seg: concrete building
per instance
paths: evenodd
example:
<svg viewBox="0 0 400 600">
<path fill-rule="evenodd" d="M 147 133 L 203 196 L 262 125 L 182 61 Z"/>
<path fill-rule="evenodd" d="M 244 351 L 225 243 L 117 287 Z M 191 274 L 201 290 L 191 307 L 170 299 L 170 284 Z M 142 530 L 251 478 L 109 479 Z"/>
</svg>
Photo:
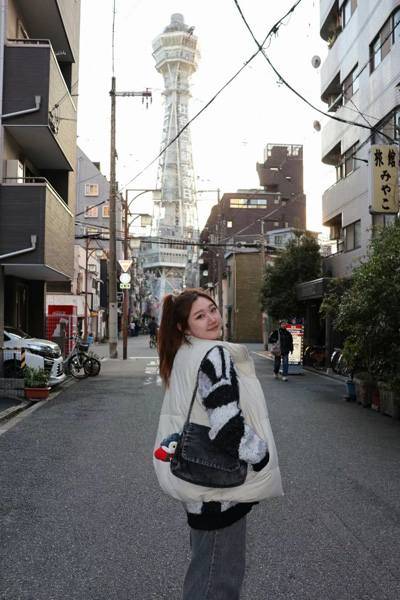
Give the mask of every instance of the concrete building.
<svg viewBox="0 0 400 600">
<path fill-rule="evenodd" d="M 323 225 L 329 227 L 331 240 L 335 240 L 335 251 L 325 262 L 325 273 L 333 276 L 346 275 L 356 259 L 364 255 L 371 232 L 371 226 L 384 223 L 394 217 L 384 214 L 370 214 L 371 190 L 369 172 L 371 165 L 370 149 L 372 144 L 398 145 L 399 136 L 400 96 L 400 4 L 398 0 L 382 0 L 378 2 L 363 2 L 355 0 L 320 0 L 320 35 L 329 45 L 329 53 L 321 68 L 321 96 L 332 116 L 348 121 L 329 120 L 322 130 L 322 161 L 336 168 L 336 183 L 324 192 L 322 203 Z"/>
<path fill-rule="evenodd" d="M 306 196 L 304 195 L 303 178 L 303 146 L 294 144 L 275 144 L 269 143 L 264 150 L 264 164 L 257 163 L 256 168 L 258 173 L 260 184 L 265 191 L 277 194 L 279 194 L 279 210 L 275 211 L 278 215 L 283 227 L 289 227 L 294 225 L 299 229 L 306 230 Z"/>
<path fill-rule="evenodd" d="M 227 302 L 228 286 L 225 279 L 229 278 L 228 256 L 236 256 L 236 249 L 241 248 L 248 251 L 252 256 L 243 260 L 256 262 L 270 260 L 266 256 L 274 253 L 276 249 L 282 249 L 291 238 L 295 229 L 306 230 L 306 199 L 303 188 L 303 149 L 302 145 L 284 144 L 267 144 L 264 153 L 264 163 L 256 163 L 261 189 L 248 189 L 225 193 L 217 205 L 213 207 L 204 229 L 201 234 L 202 249 L 200 259 L 200 285 L 210 290 L 222 309 L 226 334 L 239 335 L 235 333 L 237 324 L 233 317 L 237 313 L 230 313 L 226 306 L 231 306 L 232 302 Z M 255 279 L 252 284 L 255 290 L 257 306 L 254 318 L 259 322 L 258 334 L 248 332 L 251 338 L 262 334 L 259 294 L 263 273 L 260 266 L 254 273 Z M 246 295 L 247 277 L 242 277 L 243 272 L 239 270 L 235 276 L 235 290 L 243 289 Z M 258 254 L 258 260 L 253 256 L 254 252 Z M 219 298 L 222 289 L 222 299 Z"/>
<path fill-rule="evenodd" d="M 260 290 L 263 270 L 262 255 L 259 249 L 241 248 L 226 252 L 226 277 L 224 281 L 224 338 L 236 342 L 259 343 L 263 342 L 263 330 L 260 297 Z"/>
<path fill-rule="evenodd" d="M 27 331 L 34 336 L 45 337 L 46 293 L 57 291 L 70 291 L 74 272 L 74 255 L 73 250 L 76 186 L 75 170 L 76 158 L 76 125 L 77 113 L 80 1 L 58 0 L 1 0 L 0 55 L 0 112 L 2 116 L 0 145 L 1 165 L 0 208 L 0 343 L 3 336 L 4 320 Z"/>
<path fill-rule="evenodd" d="M 321 98 L 327 105 L 327 110 L 335 119 L 329 120 L 322 130 L 322 161 L 336 170 L 336 182 L 324 192 L 322 200 L 322 225 L 329 227 L 332 246 L 332 253 L 324 259 L 324 275 L 321 279 L 304 283 L 298 286 L 298 298 L 304 301 L 307 318 L 306 343 L 325 343 L 327 358 L 334 346 L 340 346 L 342 341 L 338 333 L 333 330 L 329 322 L 321 322 L 319 308 L 331 277 L 348 275 L 358 259 L 365 255 L 373 226 L 386 224 L 395 217 L 383 210 L 379 214 L 371 210 L 373 203 L 371 172 L 374 161 L 371 147 L 375 144 L 397 149 L 399 141 L 400 93 L 400 0 L 382 0 L 378 2 L 365 2 L 354 0 L 320 0 L 320 35 L 328 44 L 329 52 L 321 68 Z M 399 186 L 397 168 L 395 187 Z"/>
</svg>

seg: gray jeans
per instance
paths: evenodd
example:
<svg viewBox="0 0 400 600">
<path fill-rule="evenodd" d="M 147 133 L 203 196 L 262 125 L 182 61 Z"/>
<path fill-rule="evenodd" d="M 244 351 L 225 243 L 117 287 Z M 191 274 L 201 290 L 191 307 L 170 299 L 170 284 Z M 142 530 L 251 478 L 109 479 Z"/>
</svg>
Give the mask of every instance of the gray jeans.
<svg viewBox="0 0 400 600">
<path fill-rule="evenodd" d="M 208 531 L 190 529 L 191 561 L 185 577 L 182 600 L 239 600 L 241 587 L 243 582 L 245 570 L 246 536 L 246 516 L 227 528 Z"/>
</svg>

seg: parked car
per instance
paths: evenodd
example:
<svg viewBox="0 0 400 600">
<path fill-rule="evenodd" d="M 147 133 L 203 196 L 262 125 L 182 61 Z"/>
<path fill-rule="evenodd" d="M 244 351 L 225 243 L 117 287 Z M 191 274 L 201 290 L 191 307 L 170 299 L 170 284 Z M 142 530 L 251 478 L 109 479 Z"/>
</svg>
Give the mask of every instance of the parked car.
<svg viewBox="0 0 400 600">
<path fill-rule="evenodd" d="M 53 386 L 67 379 L 63 369 L 63 359 L 60 347 L 55 343 L 51 341 L 32 337 L 28 334 L 21 330 L 12 326 L 4 325 L 4 347 L 21 347 L 26 349 L 25 360 L 27 366 L 32 367 L 39 367 L 43 368 L 50 373 L 49 385 Z M 24 376 L 20 371 L 21 365 L 21 353 L 15 350 L 15 360 L 14 354 L 10 351 L 5 350 L 3 354 L 5 370 L 6 375 L 12 376 L 16 366 L 17 372 L 14 376 Z"/>
</svg>

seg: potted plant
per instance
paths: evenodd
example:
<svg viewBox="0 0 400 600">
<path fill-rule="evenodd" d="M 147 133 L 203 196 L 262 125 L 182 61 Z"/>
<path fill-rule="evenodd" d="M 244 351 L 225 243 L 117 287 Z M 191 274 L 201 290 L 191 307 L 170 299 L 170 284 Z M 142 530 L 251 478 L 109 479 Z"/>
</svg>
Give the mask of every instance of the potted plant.
<svg viewBox="0 0 400 600">
<path fill-rule="evenodd" d="M 44 368 L 35 368 L 25 367 L 24 372 L 25 393 L 27 399 L 38 400 L 47 399 L 51 388 L 48 385 L 50 375 Z"/>
<path fill-rule="evenodd" d="M 380 410 L 382 414 L 386 414 L 397 420 L 400 420 L 400 379 L 398 375 L 395 375 L 386 382 L 379 381 L 378 385 L 380 397 Z"/>
</svg>

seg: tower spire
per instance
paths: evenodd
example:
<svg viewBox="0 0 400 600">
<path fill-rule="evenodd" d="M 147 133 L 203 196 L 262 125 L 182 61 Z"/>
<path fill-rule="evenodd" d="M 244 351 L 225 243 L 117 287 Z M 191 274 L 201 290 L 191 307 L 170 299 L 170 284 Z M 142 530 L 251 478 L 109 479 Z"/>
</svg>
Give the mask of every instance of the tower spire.
<svg viewBox="0 0 400 600">
<path fill-rule="evenodd" d="M 176 13 L 171 16 L 171 22 L 153 42 L 153 56 L 156 62 L 156 69 L 163 75 L 164 83 L 165 111 L 162 135 L 161 150 L 166 149 L 160 158 L 158 173 L 158 183 L 157 188 L 162 190 L 161 206 L 164 210 L 164 217 L 158 220 L 158 229 L 165 235 L 173 235 L 189 239 L 198 231 L 197 212 L 195 197 L 195 184 L 190 131 L 187 125 L 189 120 L 190 78 L 196 70 L 200 55 L 197 38 L 193 33 L 195 27 L 186 25 L 182 14 Z M 184 130 L 175 141 L 171 144 L 181 130 Z"/>
</svg>

